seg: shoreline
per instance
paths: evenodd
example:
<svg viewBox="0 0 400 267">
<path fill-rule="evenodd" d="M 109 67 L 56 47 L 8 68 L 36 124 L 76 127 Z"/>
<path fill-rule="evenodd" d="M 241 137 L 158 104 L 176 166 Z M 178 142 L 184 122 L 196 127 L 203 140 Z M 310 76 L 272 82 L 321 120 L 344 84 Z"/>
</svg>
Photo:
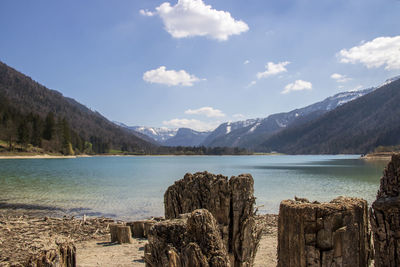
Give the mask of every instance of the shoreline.
<svg viewBox="0 0 400 267">
<path fill-rule="evenodd" d="M 3 159 L 70 159 L 81 158 L 104 157 L 202 157 L 211 156 L 215 157 L 228 156 L 236 157 L 241 156 L 268 156 L 266 157 L 273 156 L 296 156 L 298 155 L 293 155 L 277 153 L 260 153 L 237 155 L 233 155 L 229 154 L 223 155 L 186 155 L 164 154 L 153 154 L 139 155 L 117 154 L 108 154 L 86 155 L 74 155 L 68 156 L 62 155 L 40 154 L 25 155 L 21 154 L 21 155 L 16 154 L 12 155 L 2 154 L 0 152 L 0 160 Z M 392 154 L 384 156 L 369 154 L 363 156 L 358 154 L 348 154 L 351 155 L 356 155 L 360 156 L 360 159 L 369 160 L 390 160 Z M 314 156 L 319 155 L 323 156 L 326 154 L 313 154 L 311 155 L 303 155 L 306 156 Z M 339 156 L 344 154 L 336 154 L 335 156 Z"/>
<path fill-rule="evenodd" d="M 364 155 L 361 156 L 361 159 L 365 160 L 376 161 L 374 160 L 385 161 L 390 161 L 392 157 L 392 155 L 396 153 L 397 152 L 382 152 L 378 153 L 371 153 Z"/>
<path fill-rule="evenodd" d="M 1 155 L 0 153 L 0 159 L 69 159 L 85 157 L 92 157 L 89 155 L 80 155 L 72 156 L 54 155 L 45 154 L 31 155 Z"/>
</svg>

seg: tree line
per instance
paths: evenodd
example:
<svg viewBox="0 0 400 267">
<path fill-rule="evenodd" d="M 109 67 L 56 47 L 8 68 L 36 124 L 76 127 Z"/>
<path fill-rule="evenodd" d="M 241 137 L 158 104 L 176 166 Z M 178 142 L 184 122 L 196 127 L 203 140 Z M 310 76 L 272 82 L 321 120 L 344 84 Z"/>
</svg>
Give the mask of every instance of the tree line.
<svg viewBox="0 0 400 267">
<path fill-rule="evenodd" d="M 0 139 L 6 143 L 6 150 L 13 152 L 21 152 L 26 151 L 39 152 L 38 148 L 45 152 L 60 153 L 65 155 L 84 154 L 92 154 L 107 153 L 110 146 L 99 137 L 91 136 L 89 140 L 86 140 L 75 131 L 71 127 L 68 121 L 65 117 L 56 117 L 53 112 L 49 112 L 44 119 L 39 115 L 32 112 L 24 114 L 10 104 L 6 97 L 0 95 Z"/>
</svg>

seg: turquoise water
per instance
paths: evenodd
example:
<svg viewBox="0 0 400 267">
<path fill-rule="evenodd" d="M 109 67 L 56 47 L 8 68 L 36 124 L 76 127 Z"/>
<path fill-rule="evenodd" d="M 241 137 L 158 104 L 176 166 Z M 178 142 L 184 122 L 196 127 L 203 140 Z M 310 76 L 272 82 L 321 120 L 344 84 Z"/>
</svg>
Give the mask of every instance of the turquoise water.
<svg viewBox="0 0 400 267">
<path fill-rule="evenodd" d="M 296 196 L 309 198 L 311 200 L 328 201 L 340 195 L 363 197 L 370 203 L 375 197 L 384 166 L 383 162 L 371 162 L 360 160 L 358 155 L 350 156 L 233 156 L 125 157 L 101 157 L 66 159 L 0 159 L 0 207 L 12 204 L 28 207 L 56 210 L 69 215 L 78 215 L 109 216 L 122 219 L 137 219 L 152 216 L 159 216 L 163 214 L 163 195 L 167 187 L 176 180 L 180 179 L 188 172 L 207 171 L 230 176 L 245 173 L 251 173 L 255 181 L 255 193 L 260 213 L 278 213 L 280 201 Z"/>
</svg>

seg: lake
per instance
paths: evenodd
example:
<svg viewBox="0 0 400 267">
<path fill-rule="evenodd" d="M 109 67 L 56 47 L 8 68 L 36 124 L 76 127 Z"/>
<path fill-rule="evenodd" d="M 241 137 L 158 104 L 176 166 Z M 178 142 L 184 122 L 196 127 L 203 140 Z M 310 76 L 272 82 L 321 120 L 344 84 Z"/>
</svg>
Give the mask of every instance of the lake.
<svg viewBox="0 0 400 267">
<path fill-rule="evenodd" d="M 278 155 L 274 156 L 156 156 L 130 157 L 98 157 L 67 159 L 0 159 L 0 207 L 12 204 L 16 206 L 55 210 L 67 215 L 109 216 L 115 218 L 129 220 L 163 215 L 163 195 L 168 186 L 188 172 L 206 171 L 227 176 L 250 173 L 255 180 L 255 194 L 260 213 L 278 213 L 280 201 L 296 196 L 321 201 L 328 201 L 340 195 L 362 197 L 370 203 L 375 199 L 385 162 L 374 162 L 359 159 L 359 155 L 319 156 L 294 156 Z"/>
</svg>

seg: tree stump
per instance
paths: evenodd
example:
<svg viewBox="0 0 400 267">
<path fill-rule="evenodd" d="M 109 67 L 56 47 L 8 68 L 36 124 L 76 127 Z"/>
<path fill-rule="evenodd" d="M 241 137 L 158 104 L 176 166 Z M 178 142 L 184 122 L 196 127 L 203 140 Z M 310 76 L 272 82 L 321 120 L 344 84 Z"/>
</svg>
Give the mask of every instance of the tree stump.
<svg viewBox="0 0 400 267">
<path fill-rule="evenodd" d="M 152 220 L 148 220 L 144 222 L 144 237 L 147 238 L 148 236 L 148 234 L 152 226 L 156 223 L 158 222 Z"/>
<path fill-rule="evenodd" d="M 210 212 L 204 209 L 194 211 L 184 219 L 175 219 L 163 221 L 155 224 L 149 231 L 149 242 L 145 247 L 145 256 L 146 266 L 159 267 L 177 267 L 208 266 L 225 267 L 230 266 L 227 252 L 222 240 L 217 222 Z"/>
<path fill-rule="evenodd" d="M 370 236 L 368 230 L 368 206 L 365 200 L 354 198 L 339 197 L 333 200 L 329 203 L 311 203 L 303 199 L 299 201 L 293 200 L 285 200 L 281 202 L 280 207 L 278 223 L 278 267 L 335 266 L 363 267 L 368 266 L 371 257 L 370 246 Z"/>
<path fill-rule="evenodd" d="M 380 181 L 380 188 L 378 192 L 376 201 L 372 204 L 370 220 L 374 236 L 374 243 L 375 253 L 374 258 L 376 267 L 391 267 L 400 266 L 400 183 L 400 154 L 394 154 L 391 160 L 385 169 L 384 174 Z"/>
<path fill-rule="evenodd" d="M 133 221 L 135 222 L 130 222 L 126 224 L 131 227 L 132 237 L 137 238 L 144 238 L 144 222 L 146 221 Z"/>
<path fill-rule="evenodd" d="M 254 206 L 255 202 L 254 193 L 254 182 L 251 174 L 242 174 L 237 177 L 231 177 L 230 181 L 226 176 L 216 175 L 206 172 L 200 172 L 193 174 L 187 173 L 183 179 L 177 181 L 171 186 L 167 190 L 164 195 L 165 215 L 167 219 L 179 218 L 180 214 L 189 213 L 197 209 L 207 209 L 214 217 L 218 223 L 222 239 L 232 259 L 232 266 L 252 266 L 261 235 L 261 229 L 255 223 L 255 217 Z"/>
<path fill-rule="evenodd" d="M 133 243 L 132 237 L 131 230 L 130 226 L 123 225 L 119 224 L 110 225 L 111 242 L 118 242 L 119 244 L 128 243 Z"/>
</svg>

